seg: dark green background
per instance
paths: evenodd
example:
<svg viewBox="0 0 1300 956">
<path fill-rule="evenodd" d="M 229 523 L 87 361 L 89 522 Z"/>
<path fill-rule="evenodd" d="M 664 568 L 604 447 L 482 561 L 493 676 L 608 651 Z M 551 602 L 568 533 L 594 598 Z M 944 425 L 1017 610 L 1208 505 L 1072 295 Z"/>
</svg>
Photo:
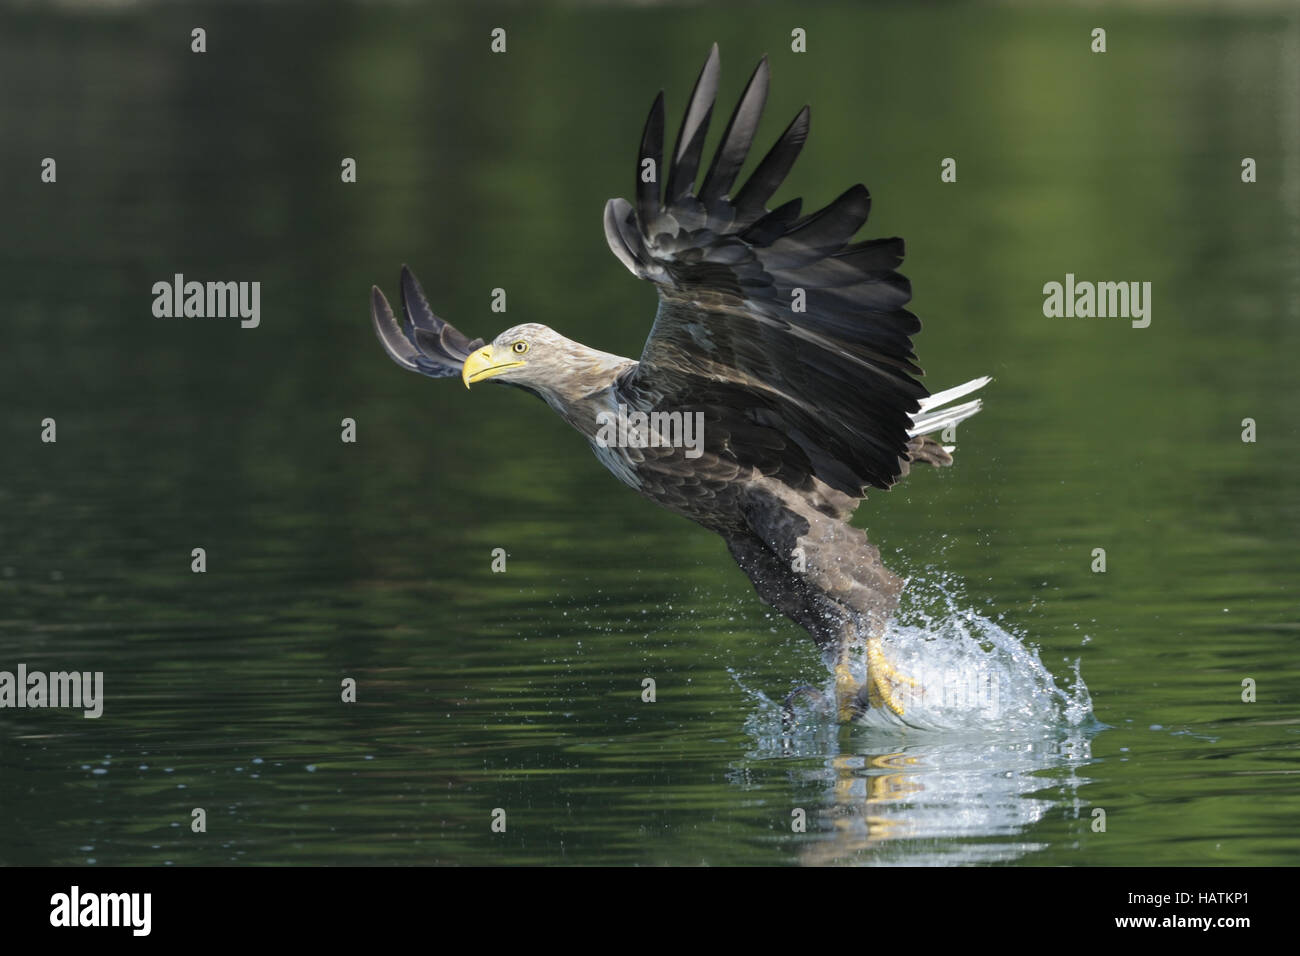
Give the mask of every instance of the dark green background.
<svg viewBox="0 0 1300 956">
<path fill-rule="evenodd" d="M 1016 861 L 1035 864 L 1295 864 L 1300 672 L 1297 666 L 1297 351 L 1300 322 L 1300 19 L 1272 8 L 1155 9 L 807 3 L 728 7 L 268 5 L 0 8 L 0 668 L 104 670 L 108 701 L 100 721 L 61 711 L 0 711 L 0 863 L 711 863 Z M 917 602 L 942 616 L 975 610 L 1018 635 L 1066 685 L 1077 658 L 1102 729 L 900 734 L 815 724 L 782 742 L 769 698 L 826 674 L 802 631 L 767 614 L 719 541 L 619 486 L 547 407 L 516 392 L 406 375 L 386 359 L 369 326 L 367 292 L 411 263 L 440 313 L 474 336 L 537 320 L 600 349 L 638 355 L 655 300 L 607 251 L 600 223 L 605 199 L 631 194 L 637 136 L 655 91 L 666 87 L 672 129 L 710 42 L 719 42 L 728 110 L 760 54 L 772 55 L 773 87 L 759 141 L 766 145 L 805 101 L 813 105 L 812 138 L 781 197 L 820 205 L 862 180 L 876 199 L 865 234 L 906 236 L 921 359 L 934 389 L 989 372 L 985 411 L 962 429 L 957 466 L 871 497 L 858 516 L 895 568 L 920 579 Z M 262 324 L 153 318 L 151 285 L 173 276 L 262 282 Z M 1044 318 L 1041 287 L 1064 276 L 1154 283 L 1153 323 Z M 338 703 L 342 677 L 360 681 L 359 703 Z M 358 159 L 359 183 L 339 183 L 341 157 Z M 189 53 L 191 27 L 208 29 L 208 53 Z M 508 316 L 489 312 L 492 288 L 508 289 Z M 509 30 L 509 53 L 488 52 L 494 26 Z M 190 808 L 207 808 L 208 833 L 189 832 Z M 808 810 L 808 834 L 790 834 L 791 808 Z M 791 27 L 808 30 L 809 52 L 789 52 Z M 358 444 L 339 442 L 341 418 L 358 420 Z M 1241 157 L 1258 160 L 1259 183 L 1240 182 Z M 1108 29 L 1108 53 L 1089 52 L 1092 27 Z M 57 185 L 38 180 L 44 156 L 58 159 Z M 940 183 L 939 161 L 957 158 L 958 183 Z M 58 444 L 39 442 L 42 418 L 58 420 Z M 507 574 L 489 572 L 494 547 L 510 552 Z M 505 835 L 487 828 L 493 807 L 510 813 Z M 642 677 L 658 680 L 658 703 L 640 702 Z M 189 550 L 202 546 L 210 570 L 192 575 Z M 1094 547 L 1107 549 L 1108 573 L 1089 572 Z M 1242 418 L 1257 419 L 1258 443 L 1240 441 Z M 1240 702 L 1242 679 L 1258 680 L 1258 702 Z"/>
</svg>

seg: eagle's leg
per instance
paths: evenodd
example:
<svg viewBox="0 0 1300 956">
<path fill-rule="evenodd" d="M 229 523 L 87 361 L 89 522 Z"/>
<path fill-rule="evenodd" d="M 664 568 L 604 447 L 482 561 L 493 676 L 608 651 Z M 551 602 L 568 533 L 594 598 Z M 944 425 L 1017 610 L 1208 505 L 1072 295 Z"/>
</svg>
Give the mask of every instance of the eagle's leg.
<svg viewBox="0 0 1300 956">
<path fill-rule="evenodd" d="M 761 600 L 807 630 L 825 655 L 834 654 L 836 713 L 841 721 L 851 720 L 856 714 L 849 710 L 855 701 L 859 687 L 849 664 L 849 651 L 853 644 L 853 616 L 844 608 L 813 589 L 803 574 L 795 571 L 787 561 L 773 553 L 764 541 L 750 534 L 737 534 L 726 538 L 731 554 L 750 579 Z M 787 697 L 786 706 L 801 692 L 802 688 Z"/>
<path fill-rule="evenodd" d="M 840 643 L 834 668 L 837 718 L 842 723 L 846 723 L 860 715 L 863 705 L 859 697 L 860 689 L 852 668 L 850 654 L 853 642 L 846 637 Z"/>
<path fill-rule="evenodd" d="M 807 629 L 830 662 L 835 678 L 836 713 L 840 721 L 849 722 L 870 706 L 884 707 L 901 716 L 904 712 L 899 693 L 903 685 L 917 686 L 915 682 L 893 668 L 883 653 L 882 637 L 887 621 L 896 608 L 904 581 L 884 566 L 878 549 L 868 541 L 864 532 L 797 499 L 754 490 L 744 512 L 754 536 L 744 535 L 727 539 L 734 557 L 752 580 L 761 599 Z M 854 651 L 866 645 L 867 679 L 859 685 L 853 670 Z"/>
<path fill-rule="evenodd" d="M 904 580 L 884 566 L 879 549 L 854 525 L 787 497 L 754 492 L 744 513 L 754 534 L 727 537 L 733 556 L 749 577 L 761 599 L 807 630 L 827 657 L 835 676 L 836 716 L 846 724 L 872 706 L 903 715 L 902 687 L 917 687 L 916 681 L 897 671 L 885 657 L 883 643 L 884 628 L 896 608 Z M 867 681 L 860 684 L 853 671 L 854 652 L 866 645 Z"/>
</svg>

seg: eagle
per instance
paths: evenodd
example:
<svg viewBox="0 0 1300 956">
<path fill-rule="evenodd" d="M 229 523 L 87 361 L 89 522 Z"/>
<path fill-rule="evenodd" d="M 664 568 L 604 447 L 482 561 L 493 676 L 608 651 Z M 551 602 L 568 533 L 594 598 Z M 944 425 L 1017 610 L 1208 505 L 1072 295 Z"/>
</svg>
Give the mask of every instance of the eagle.
<svg viewBox="0 0 1300 956">
<path fill-rule="evenodd" d="M 656 285 L 659 306 L 639 360 L 599 351 L 532 321 L 507 329 L 490 342 L 470 338 L 434 313 L 418 280 L 403 266 L 400 322 L 378 286 L 371 289 L 371 320 L 391 360 L 408 370 L 435 378 L 459 375 L 467 387 L 485 381 L 533 392 L 588 440 L 597 458 L 612 474 L 644 497 L 720 535 L 763 601 L 808 631 L 834 675 L 835 717 L 848 722 L 877 707 L 903 717 L 905 691 L 917 683 L 893 667 L 883 651 L 883 633 L 906 581 L 884 566 L 878 548 L 849 520 L 869 489 L 888 490 L 916 463 L 948 467 L 954 448 L 931 438 L 980 411 L 980 399 L 961 401 L 991 380 L 984 376 L 932 395 L 921 383 L 911 340 L 921 324 L 910 310 L 911 285 L 897 270 L 905 255 L 902 238 L 853 239 L 870 214 L 870 192 L 861 184 L 852 186 L 823 208 L 802 216 L 800 198 L 767 208 L 808 138 L 810 109 L 805 105 L 738 189 L 734 187 L 756 134 L 769 86 L 769 60 L 761 58 L 728 121 L 702 180 L 696 183 L 719 82 L 719 51 L 714 43 L 691 94 L 669 163 L 664 167 L 664 94 L 654 100 L 636 153 L 635 202 L 611 198 L 604 209 L 604 231 L 611 251 L 630 272 Z M 852 663 L 866 657 L 865 680 L 859 681 Z"/>
</svg>

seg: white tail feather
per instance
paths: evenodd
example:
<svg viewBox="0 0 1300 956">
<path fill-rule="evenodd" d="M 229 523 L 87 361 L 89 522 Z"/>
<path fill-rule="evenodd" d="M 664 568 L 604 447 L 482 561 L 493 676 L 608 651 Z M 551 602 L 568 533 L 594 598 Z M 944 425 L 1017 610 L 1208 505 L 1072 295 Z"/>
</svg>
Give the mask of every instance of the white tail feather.
<svg viewBox="0 0 1300 956">
<path fill-rule="evenodd" d="M 991 377 L 984 376 L 946 390 L 933 394 L 926 398 L 920 399 L 920 412 L 925 412 L 933 408 L 948 404 L 949 402 L 978 390 L 991 381 Z"/>
<path fill-rule="evenodd" d="M 936 433 L 971 417 L 981 409 L 983 403 L 978 399 L 951 407 L 941 407 L 954 400 L 978 390 L 991 381 L 991 377 L 985 376 L 935 394 L 920 401 L 920 410 L 912 416 L 913 426 L 908 432 L 909 438 Z M 944 448 L 951 453 L 951 448 Z"/>
</svg>

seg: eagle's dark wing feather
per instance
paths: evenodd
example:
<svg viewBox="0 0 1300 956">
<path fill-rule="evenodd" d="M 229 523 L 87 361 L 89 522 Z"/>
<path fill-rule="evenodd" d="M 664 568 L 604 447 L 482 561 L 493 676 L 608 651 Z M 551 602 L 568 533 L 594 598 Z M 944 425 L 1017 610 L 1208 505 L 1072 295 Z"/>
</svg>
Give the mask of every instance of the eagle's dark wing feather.
<svg viewBox="0 0 1300 956">
<path fill-rule="evenodd" d="M 400 324 L 379 287 L 372 287 L 371 300 L 372 319 L 380 341 L 393 361 L 404 368 L 432 377 L 458 376 L 467 357 L 485 344 L 482 339 L 470 340 L 456 328 L 433 313 L 418 281 L 407 267 L 403 266 L 401 280 L 403 318 Z"/>
<path fill-rule="evenodd" d="M 761 60 L 739 101 L 697 194 L 692 191 L 717 86 L 718 54 L 715 45 L 697 82 L 680 131 L 664 191 L 660 192 L 664 120 L 662 93 L 651 108 L 638 157 L 636 204 L 614 199 L 606 206 L 605 231 L 612 250 L 633 273 L 657 284 L 661 304 L 638 366 L 625 373 L 622 385 L 664 408 L 688 405 L 703 391 L 724 398 L 743 420 L 780 432 L 799 447 L 789 463 L 858 498 L 868 486 L 887 488 L 899 477 L 908 452 L 910 415 L 928 393 L 912 376 L 920 374 L 910 340 L 921 324 L 904 306 L 911 299 L 910 283 L 894 270 L 903 259 L 903 241 L 895 238 L 850 242 L 868 216 L 871 198 L 863 185 L 854 185 L 822 210 L 801 217 L 797 198 L 769 212 L 765 206 L 788 173 L 807 136 L 809 111 L 804 107 L 735 196 L 727 197 L 752 143 L 768 87 L 768 61 Z M 748 450 L 734 442 L 731 451 L 743 462 Z"/>
</svg>

